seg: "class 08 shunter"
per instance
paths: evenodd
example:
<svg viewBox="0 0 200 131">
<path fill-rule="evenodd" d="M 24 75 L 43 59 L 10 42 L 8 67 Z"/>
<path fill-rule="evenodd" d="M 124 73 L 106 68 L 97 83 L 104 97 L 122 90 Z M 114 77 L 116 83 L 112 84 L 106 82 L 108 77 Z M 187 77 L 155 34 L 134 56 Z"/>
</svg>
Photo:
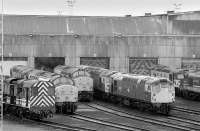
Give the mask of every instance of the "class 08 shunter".
<svg viewBox="0 0 200 131">
<path fill-rule="evenodd" d="M 9 112 L 7 113 L 11 113 L 20 117 L 27 117 L 33 119 L 41 119 L 45 118 L 52 117 L 54 112 L 55 112 L 55 88 L 53 83 L 52 82 L 36 80 L 21 79 L 15 78 L 9 78 L 4 81 L 3 103 L 4 113 Z"/>
<path fill-rule="evenodd" d="M 72 114 L 76 111 L 77 107 L 78 95 L 78 88 L 74 85 L 74 81 L 70 78 L 59 74 L 53 73 L 47 71 L 35 69 L 27 66 L 19 65 L 17 65 L 12 68 L 11 68 L 10 72 L 11 76 L 17 78 L 32 79 L 41 80 L 51 82 L 54 84 L 55 90 L 55 100 L 56 112 L 59 113 Z"/>
</svg>

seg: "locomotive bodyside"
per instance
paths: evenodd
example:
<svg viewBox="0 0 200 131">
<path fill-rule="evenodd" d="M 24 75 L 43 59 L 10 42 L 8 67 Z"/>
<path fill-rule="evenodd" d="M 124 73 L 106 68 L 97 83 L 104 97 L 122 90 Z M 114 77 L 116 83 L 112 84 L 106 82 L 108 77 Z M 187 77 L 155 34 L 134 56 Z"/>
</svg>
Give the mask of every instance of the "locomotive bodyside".
<svg viewBox="0 0 200 131">
<path fill-rule="evenodd" d="M 112 78 L 110 76 L 119 72 L 107 70 L 103 70 L 100 74 L 100 83 L 101 83 L 99 87 L 97 89 L 99 90 L 97 91 L 104 92 L 102 96 L 100 97 L 103 99 L 107 99 L 105 100 L 109 99 L 109 93 L 111 92 L 112 82 Z"/>
<path fill-rule="evenodd" d="M 134 106 L 139 108 L 143 110 L 149 110 L 167 114 L 170 112 L 170 108 L 175 99 L 175 91 L 171 82 L 168 80 L 164 78 L 157 78 L 148 76 L 134 75 L 125 74 L 121 74 L 121 76 L 116 76 L 115 74 L 113 81 L 113 86 L 112 95 L 113 95 L 118 98 L 115 99 L 122 101 L 125 104 Z"/>
</svg>

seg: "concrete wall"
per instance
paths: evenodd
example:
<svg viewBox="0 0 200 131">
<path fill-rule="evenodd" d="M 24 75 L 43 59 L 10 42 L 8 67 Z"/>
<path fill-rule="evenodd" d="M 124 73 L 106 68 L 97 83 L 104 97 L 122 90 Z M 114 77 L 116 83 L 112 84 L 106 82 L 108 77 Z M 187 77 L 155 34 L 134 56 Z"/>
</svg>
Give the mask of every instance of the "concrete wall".
<svg viewBox="0 0 200 131">
<path fill-rule="evenodd" d="M 80 36 L 76 38 L 73 36 L 65 35 L 52 37 L 48 35 L 36 35 L 32 36 L 24 35 L 5 35 L 5 50 L 4 55 L 8 57 L 11 52 L 12 56 L 19 57 L 28 57 L 28 63 L 32 66 L 34 66 L 34 57 L 65 57 L 65 63 L 73 65 L 79 65 L 80 61 L 80 57 L 110 57 L 110 68 L 115 70 L 126 71 L 128 70 L 128 57 L 159 57 L 159 63 L 175 68 L 181 66 L 181 58 L 192 58 L 193 54 L 198 58 L 200 58 L 200 47 L 199 45 L 200 41 L 200 37 L 196 37 L 170 36 L 132 36 L 125 37 L 89 36 Z"/>
</svg>

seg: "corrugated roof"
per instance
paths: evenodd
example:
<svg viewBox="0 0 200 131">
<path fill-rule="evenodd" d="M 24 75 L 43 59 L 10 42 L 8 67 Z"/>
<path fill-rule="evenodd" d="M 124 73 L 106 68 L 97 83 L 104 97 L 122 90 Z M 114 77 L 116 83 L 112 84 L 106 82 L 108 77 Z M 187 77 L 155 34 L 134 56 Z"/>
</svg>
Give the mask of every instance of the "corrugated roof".
<svg viewBox="0 0 200 131">
<path fill-rule="evenodd" d="M 162 15 L 158 16 L 144 17 L 98 17 L 72 16 L 74 17 L 66 16 L 51 16 L 19 15 L 5 15 L 4 18 L 4 33 L 7 34 L 19 34 L 17 35 L 24 34 L 67 34 L 90 35 L 94 35 L 92 34 L 101 35 L 112 35 L 117 34 L 115 35 L 122 34 L 126 35 L 137 34 L 162 34 L 166 33 L 166 19 L 167 18 Z"/>
</svg>

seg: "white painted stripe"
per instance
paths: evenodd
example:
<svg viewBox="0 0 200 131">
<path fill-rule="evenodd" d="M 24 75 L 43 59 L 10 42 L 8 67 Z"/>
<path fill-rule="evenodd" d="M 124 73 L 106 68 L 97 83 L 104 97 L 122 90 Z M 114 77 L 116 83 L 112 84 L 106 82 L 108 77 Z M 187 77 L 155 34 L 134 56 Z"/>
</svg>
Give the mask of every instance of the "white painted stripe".
<svg viewBox="0 0 200 131">
<path fill-rule="evenodd" d="M 37 99 L 32 103 L 33 107 L 38 101 L 42 99 L 43 95 L 39 96 L 41 97 L 37 97 Z"/>
<path fill-rule="evenodd" d="M 31 100 L 30 104 L 32 104 L 37 98 L 37 96 L 35 96 L 33 100 Z"/>
<path fill-rule="evenodd" d="M 45 89 L 47 92 L 48 90 L 43 84 L 40 88 L 39 86 L 38 92 L 39 92 L 43 89 Z"/>
<path fill-rule="evenodd" d="M 55 99 L 52 99 L 51 96 L 48 96 L 48 100 L 52 102 L 50 103 L 54 103 L 55 105 Z"/>
<path fill-rule="evenodd" d="M 40 81 L 38 85 L 39 88 L 40 86 L 44 83 Z"/>
<path fill-rule="evenodd" d="M 55 105 L 51 103 L 46 96 L 44 96 L 45 98 L 41 100 L 45 101 L 45 102 L 49 107 L 49 104 L 53 105 Z"/>
<path fill-rule="evenodd" d="M 47 97 L 50 99 L 52 103 L 55 103 L 55 98 L 52 98 L 51 96 Z"/>
<path fill-rule="evenodd" d="M 47 87 L 51 86 L 48 84 L 50 83 L 45 82 L 42 83 Z"/>
<path fill-rule="evenodd" d="M 43 102 L 46 106 L 50 106 L 49 105 L 46 101 L 42 100 L 38 103 L 37 102 L 37 106 L 40 106 L 42 102 L 43 105 Z"/>
<path fill-rule="evenodd" d="M 48 97 L 48 93 L 44 90 L 41 90 L 38 95 L 39 96 L 41 96 L 39 95 L 43 93 L 46 94 Z"/>
<path fill-rule="evenodd" d="M 43 102 L 40 106 L 40 107 L 44 106 Z"/>
<path fill-rule="evenodd" d="M 32 86 L 35 87 L 37 87 L 35 86 L 39 83 L 36 83 Z"/>
<path fill-rule="evenodd" d="M 50 83 L 49 82 L 50 86 L 54 86 L 52 85 L 54 84 Z"/>
<path fill-rule="evenodd" d="M 30 98 L 30 101 L 33 97 L 32 95 Z"/>
</svg>

